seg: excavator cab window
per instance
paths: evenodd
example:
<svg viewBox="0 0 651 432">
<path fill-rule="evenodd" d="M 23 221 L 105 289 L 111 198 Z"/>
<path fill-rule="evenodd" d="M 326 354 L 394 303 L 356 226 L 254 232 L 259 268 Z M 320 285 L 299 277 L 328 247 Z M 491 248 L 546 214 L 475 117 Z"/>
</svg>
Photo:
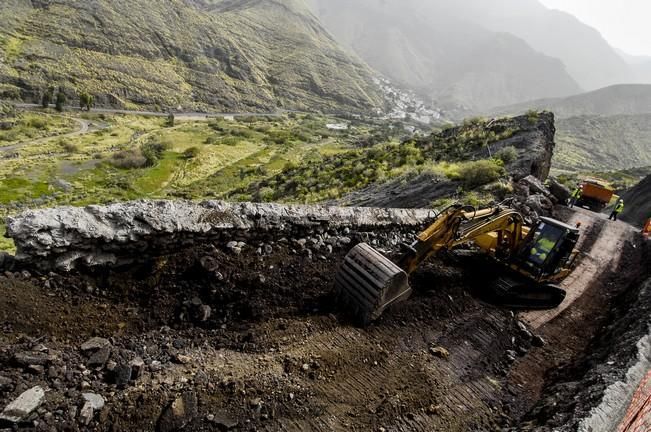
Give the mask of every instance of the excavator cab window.
<svg viewBox="0 0 651 432">
<path fill-rule="evenodd" d="M 551 275 L 558 272 L 569 258 L 578 238 L 578 230 L 555 220 L 546 218 L 542 218 L 535 229 L 531 231 L 527 240 L 521 252 L 521 263 L 532 273 L 538 276 Z"/>
</svg>

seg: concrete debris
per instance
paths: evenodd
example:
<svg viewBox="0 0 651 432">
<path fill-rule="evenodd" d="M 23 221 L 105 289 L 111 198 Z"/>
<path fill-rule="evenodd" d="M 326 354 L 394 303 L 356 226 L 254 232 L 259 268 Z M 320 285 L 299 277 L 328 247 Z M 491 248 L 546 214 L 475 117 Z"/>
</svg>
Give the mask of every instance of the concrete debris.
<svg viewBox="0 0 651 432">
<path fill-rule="evenodd" d="M 0 415 L 0 422 L 19 423 L 23 421 L 35 410 L 41 405 L 45 397 L 45 391 L 41 386 L 36 386 L 24 392 L 16 399 L 8 405 L 5 408 Z"/>
</svg>

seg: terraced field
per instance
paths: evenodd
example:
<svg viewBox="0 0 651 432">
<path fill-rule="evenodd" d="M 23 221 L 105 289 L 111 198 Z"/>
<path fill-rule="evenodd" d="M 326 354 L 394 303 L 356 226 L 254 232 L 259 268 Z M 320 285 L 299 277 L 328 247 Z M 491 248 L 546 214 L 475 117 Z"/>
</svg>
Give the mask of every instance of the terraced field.
<svg viewBox="0 0 651 432">
<path fill-rule="evenodd" d="M 326 128 L 327 123 L 341 121 L 318 116 L 293 114 L 282 117 L 245 117 L 232 120 L 221 118 L 193 119 L 169 123 L 167 118 L 117 114 L 93 113 L 86 114 L 72 113 L 60 115 L 38 112 L 24 112 L 18 114 L 14 127 L 0 135 L 0 219 L 25 209 L 64 204 L 77 205 L 98 204 L 130 199 L 179 197 L 195 199 L 224 197 L 236 190 L 248 188 L 251 183 L 280 173 L 288 163 L 298 164 L 308 155 L 331 155 L 353 148 L 356 142 L 373 133 L 377 127 L 371 124 L 360 123 L 345 131 L 333 131 Z M 12 245 L 2 238 L 0 249 L 11 249 Z M 157 152 L 154 156 L 145 154 L 152 147 Z"/>
</svg>

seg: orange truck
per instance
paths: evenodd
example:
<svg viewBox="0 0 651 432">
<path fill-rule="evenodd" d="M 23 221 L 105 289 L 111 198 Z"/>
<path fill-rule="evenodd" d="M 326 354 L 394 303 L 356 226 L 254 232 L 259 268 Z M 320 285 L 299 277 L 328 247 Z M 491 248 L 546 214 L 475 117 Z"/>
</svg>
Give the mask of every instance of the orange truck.
<svg viewBox="0 0 651 432">
<path fill-rule="evenodd" d="M 585 179 L 582 183 L 582 194 L 580 199 L 578 200 L 577 205 L 588 208 L 593 211 L 600 212 L 604 210 L 611 202 L 615 194 L 615 190 L 605 182 L 597 179 Z"/>
</svg>

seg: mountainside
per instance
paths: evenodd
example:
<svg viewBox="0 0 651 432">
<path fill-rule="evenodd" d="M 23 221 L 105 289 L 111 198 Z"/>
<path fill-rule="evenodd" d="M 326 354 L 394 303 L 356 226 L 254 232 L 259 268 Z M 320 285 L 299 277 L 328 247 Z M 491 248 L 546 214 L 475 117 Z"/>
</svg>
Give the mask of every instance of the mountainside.
<svg viewBox="0 0 651 432">
<path fill-rule="evenodd" d="M 92 0 L 81 2 L 70 0 L 4 0 L 0 6 L 0 98 L 21 98 L 35 101 L 48 86 L 63 86 L 70 97 L 82 90 L 94 94 L 98 103 L 130 107 L 138 105 L 200 109 L 208 107 L 227 110 L 270 110 L 279 107 L 295 109 L 351 110 L 368 110 L 382 106 L 383 98 L 372 80 L 371 71 L 362 62 L 343 51 L 321 26 L 301 1 L 291 0 L 252 1 L 244 0 L 187 0 L 164 1 Z"/>
<path fill-rule="evenodd" d="M 542 110 L 552 110 L 558 118 L 566 118 L 584 115 L 595 115 L 606 116 L 623 114 L 628 115 L 644 114 L 651 113 L 651 85 L 637 84 L 611 86 L 601 89 L 564 98 L 555 98 L 532 101 L 497 109 L 494 113 L 501 114 L 517 113 L 527 109 Z"/>
<path fill-rule="evenodd" d="M 554 157 L 554 168 L 562 170 L 576 171 L 589 171 L 602 170 L 607 171 L 627 169 L 651 165 L 651 114 L 641 114 L 637 115 L 591 116 L 579 116 L 557 120 L 557 147 Z"/>
<path fill-rule="evenodd" d="M 622 219 L 628 222 L 641 226 L 651 217 L 651 176 L 648 176 L 641 182 L 623 195 L 625 202 L 625 210 L 622 216 Z"/>
<path fill-rule="evenodd" d="M 635 71 L 603 37 L 597 30 L 585 24 L 570 14 L 561 11 L 547 9 L 537 0 L 500 0 L 496 8 L 494 3 L 480 0 L 472 0 L 456 3 L 456 13 L 465 13 L 468 18 L 492 31 L 507 32 L 521 38 L 535 50 L 562 61 L 568 72 L 582 88 L 588 91 L 616 84 L 635 82 L 644 82 L 651 83 L 651 74 L 637 76 Z M 445 0 L 435 0 L 433 4 L 445 2 Z"/>
<path fill-rule="evenodd" d="M 470 20 L 446 3 L 409 0 L 399 2 L 387 2 L 380 0 L 363 0 L 352 2 L 344 0 L 309 0 L 315 13 L 340 42 L 349 47 L 373 67 L 399 84 L 416 90 L 425 97 L 434 99 L 439 106 L 450 107 L 459 104 L 472 108 L 485 108 L 517 101 L 529 100 L 533 97 L 562 96 L 578 93 L 582 90 L 566 71 L 561 61 L 538 53 L 521 40 L 508 33 L 491 31 Z"/>
</svg>

